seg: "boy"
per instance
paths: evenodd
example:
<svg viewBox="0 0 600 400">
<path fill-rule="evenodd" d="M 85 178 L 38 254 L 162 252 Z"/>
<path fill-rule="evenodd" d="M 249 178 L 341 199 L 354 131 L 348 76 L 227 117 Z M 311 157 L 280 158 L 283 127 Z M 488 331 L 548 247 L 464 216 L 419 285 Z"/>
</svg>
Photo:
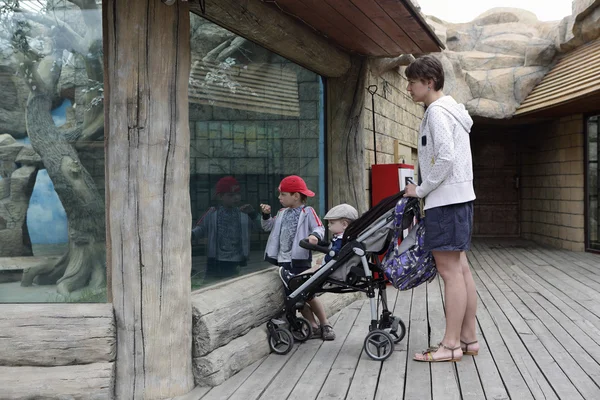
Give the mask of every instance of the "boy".
<svg viewBox="0 0 600 400">
<path fill-rule="evenodd" d="M 220 204 L 216 207 L 211 207 L 198 221 L 192 232 L 192 239 L 198 239 L 204 236 L 208 237 L 206 277 L 230 277 L 237 274 L 239 266 L 245 266 L 250 252 L 250 234 L 254 227 L 257 214 L 251 206 L 247 204 L 241 206 L 240 186 L 237 180 L 231 176 L 226 176 L 217 181 L 215 197 Z"/>
<path fill-rule="evenodd" d="M 341 250 L 344 231 L 346 230 L 350 223 L 358 218 L 358 211 L 350 205 L 346 204 L 340 204 L 330 209 L 329 212 L 325 215 L 324 219 L 328 221 L 328 230 L 333 234 L 330 246 L 330 250 L 333 250 L 335 256 Z M 328 252 L 320 266 L 315 266 L 301 273 L 304 274 L 314 272 L 331 260 L 333 257 Z M 285 285 L 288 281 L 295 276 L 287 271 L 280 269 L 280 276 Z"/>
<path fill-rule="evenodd" d="M 260 205 L 263 216 L 261 222 L 264 230 L 271 233 L 268 240 L 265 255 L 265 260 L 294 274 L 303 272 L 311 267 L 312 257 L 311 252 L 300 247 L 299 242 L 306 237 L 310 243 L 315 244 L 324 237 L 324 228 L 313 208 L 305 205 L 307 198 L 314 196 L 314 192 L 310 191 L 301 177 L 293 175 L 283 179 L 279 186 L 279 200 L 283 207 L 273 219 L 271 215 L 271 206 L 264 204 Z M 313 331 L 313 337 L 320 337 L 324 340 L 335 340 L 335 333 L 327 318 L 323 305 L 317 297 L 308 301 L 310 308 L 304 307 L 302 314 L 311 324 Z M 319 319 L 320 326 L 316 323 L 315 316 Z"/>
</svg>

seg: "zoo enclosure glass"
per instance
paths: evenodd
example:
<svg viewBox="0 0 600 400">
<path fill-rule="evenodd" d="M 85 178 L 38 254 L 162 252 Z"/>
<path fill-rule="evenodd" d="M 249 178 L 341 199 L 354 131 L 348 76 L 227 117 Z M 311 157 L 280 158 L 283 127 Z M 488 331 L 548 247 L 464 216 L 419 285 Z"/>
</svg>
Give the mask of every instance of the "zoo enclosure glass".
<svg viewBox="0 0 600 400">
<path fill-rule="evenodd" d="M 106 301 L 104 174 L 104 123 L 103 100 L 102 7 L 101 1 L 85 1 L 46 0 L 32 1 L 1 0 L 0 5 L 0 114 L 0 302 L 89 302 Z"/>
<path fill-rule="evenodd" d="M 268 234 L 260 228 L 259 204 L 271 204 L 274 216 L 280 206 L 277 189 L 282 178 L 288 175 L 300 175 L 316 196 L 307 201 L 321 216 L 325 206 L 325 176 L 324 81 L 322 77 L 258 45 L 196 15 L 191 13 L 191 33 L 192 61 L 189 85 L 189 107 L 191 139 L 191 167 L 190 192 L 193 219 L 190 223 L 192 246 L 192 289 L 270 267 L 263 259 Z"/>
</svg>

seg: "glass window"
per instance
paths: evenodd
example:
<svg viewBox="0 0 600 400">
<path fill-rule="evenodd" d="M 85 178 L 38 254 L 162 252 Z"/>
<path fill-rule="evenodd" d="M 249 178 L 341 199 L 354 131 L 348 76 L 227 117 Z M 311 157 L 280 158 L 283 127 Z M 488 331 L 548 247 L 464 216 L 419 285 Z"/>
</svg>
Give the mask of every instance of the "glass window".
<svg viewBox="0 0 600 400">
<path fill-rule="evenodd" d="M 103 71 L 101 2 L 89 4 L 82 10 L 72 1 L 8 1 L 0 1 L 0 113 L 0 302 L 91 302 L 106 301 L 104 177 L 104 152 Z"/>
<path fill-rule="evenodd" d="M 325 207 L 324 120 L 324 83 L 322 77 L 192 13 L 191 20 L 192 63 L 189 89 L 191 144 L 191 171 L 190 188 L 192 211 L 192 287 L 195 288 L 269 267 L 263 256 L 269 233 L 263 232 L 260 226 L 260 203 L 272 205 L 274 215 L 281 206 L 278 199 L 278 184 L 287 175 L 300 175 L 316 196 L 307 201 L 321 215 Z"/>
<path fill-rule="evenodd" d="M 588 150 L 587 160 L 588 164 L 587 169 L 587 190 L 588 196 L 587 200 L 588 220 L 587 222 L 588 248 L 595 250 L 600 250 L 600 232 L 599 209 L 600 205 L 599 200 L 599 182 L 598 180 L 600 176 L 598 172 L 599 151 L 598 140 L 599 116 L 594 116 L 587 119 L 587 152 Z"/>
</svg>

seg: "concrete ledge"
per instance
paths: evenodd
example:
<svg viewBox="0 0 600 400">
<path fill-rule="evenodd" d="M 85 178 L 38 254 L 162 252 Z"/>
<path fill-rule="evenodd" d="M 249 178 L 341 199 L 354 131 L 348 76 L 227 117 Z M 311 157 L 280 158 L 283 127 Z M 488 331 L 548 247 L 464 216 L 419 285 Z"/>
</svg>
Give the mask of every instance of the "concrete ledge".
<svg viewBox="0 0 600 400">
<path fill-rule="evenodd" d="M 247 366 L 270 354 L 265 324 L 283 305 L 283 288 L 275 267 L 236 279 L 192 293 L 193 331 L 193 367 L 196 385 L 216 386 Z M 334 294 L 327 293 L 320 297 L 329 316 L 340 310 L 340 309 L 362 297 L 362 293 Z"/>
</svg>

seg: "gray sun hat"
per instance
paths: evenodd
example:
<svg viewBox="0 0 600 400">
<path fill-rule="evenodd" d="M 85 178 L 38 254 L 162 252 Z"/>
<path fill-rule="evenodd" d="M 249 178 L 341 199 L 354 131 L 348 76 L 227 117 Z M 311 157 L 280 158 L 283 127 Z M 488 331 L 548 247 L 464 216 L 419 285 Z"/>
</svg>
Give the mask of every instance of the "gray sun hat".
<svg viewBox="0 0 600 400">
<path fill-rule="evenodd" d="M 348 204 L 340 204 L 330 209 L 323 219 L 328 220 L 333 220 L 345 218 L 353 221 L 358 218 L 358 212 L 355 208 Z"/>
</svg>

